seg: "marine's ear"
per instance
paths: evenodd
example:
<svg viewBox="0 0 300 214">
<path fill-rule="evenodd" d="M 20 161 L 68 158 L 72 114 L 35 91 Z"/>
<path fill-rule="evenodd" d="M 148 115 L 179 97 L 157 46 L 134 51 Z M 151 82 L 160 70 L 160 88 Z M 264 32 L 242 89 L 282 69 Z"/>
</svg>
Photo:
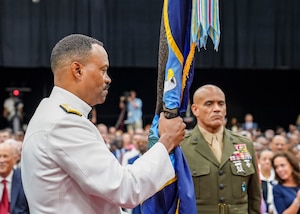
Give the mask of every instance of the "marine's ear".
<svg viewBox="0 0 300 214">
<path fill-rule="evenodd" d="M 193 114 L 193 115 L 197 117 L 199 114 L 198 106 L 196 104 L 192 104 L 191 106 L 191 110 Z"/>
</svg>

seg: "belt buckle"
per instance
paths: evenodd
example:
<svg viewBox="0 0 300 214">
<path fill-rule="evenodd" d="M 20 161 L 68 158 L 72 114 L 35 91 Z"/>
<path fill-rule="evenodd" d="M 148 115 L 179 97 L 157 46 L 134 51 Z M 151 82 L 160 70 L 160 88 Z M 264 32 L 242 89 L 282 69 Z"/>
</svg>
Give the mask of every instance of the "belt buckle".
<svg viewBox="0 0 300 214">
<path fill-rule="evenodd" d="M 228 213 L 228 209 L 227 204 L 223 203 L 219 203 L 218 205 L 219 209 L 219 214 L 227 214 Z"/>
</svg>

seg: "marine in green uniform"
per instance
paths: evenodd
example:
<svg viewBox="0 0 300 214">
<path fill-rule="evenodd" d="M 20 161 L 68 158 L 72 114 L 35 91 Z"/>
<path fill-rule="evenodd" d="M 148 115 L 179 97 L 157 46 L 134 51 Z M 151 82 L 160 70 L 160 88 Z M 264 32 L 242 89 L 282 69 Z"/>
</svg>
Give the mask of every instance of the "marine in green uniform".
<svg viewBox="0 0 300 214">
<path fill-rule="evenodd" d="M 182 149 L 187 160 L 193 178 L 198 214 L 256 214 L 260 213 L 261 195 L 260 183 L 256 157 L 253 142 L 248 138 L 224 128 L 224 122 L 226 114 L 226 104 L 224 92 L 218 87 L 214 85 L 205 85 L 196 90 L 193 97 L 192 111 L 197 120 L 197 125 L 187 134 L 185 139 L 181 144 Z"/>
</svg>

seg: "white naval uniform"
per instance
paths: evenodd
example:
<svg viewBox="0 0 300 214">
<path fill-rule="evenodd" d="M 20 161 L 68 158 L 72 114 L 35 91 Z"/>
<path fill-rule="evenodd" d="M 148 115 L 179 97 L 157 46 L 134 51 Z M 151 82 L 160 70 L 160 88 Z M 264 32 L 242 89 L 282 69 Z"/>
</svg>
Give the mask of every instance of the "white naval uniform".
<svg viewBox="0 0 300 214">
<path fill-rule="evenodd" d="M 55 86 L 49 98 L 43 99 L 36 110 L 27 128 L 22 149 L 22 177 L 24 189 L 29 205 L 31 214 L 103 214 L 118 214 L 122 212 L 120 207 L 132 208 L 159 190 L 164 184 L 175 176 L 175 172 L 170 160 L 169 155 L 164 145 L 158 142 L 145 154 L 131 165 L 123 168 L 114 156 L 108 149 L 96 126 L 87 119 L 88 114 L 91 108 L 88 104 L 66 90 Z M 72 113 L 68 113 L 59 105 L 66 104 L 80 112 L 82 116 Z"/>
</svg>

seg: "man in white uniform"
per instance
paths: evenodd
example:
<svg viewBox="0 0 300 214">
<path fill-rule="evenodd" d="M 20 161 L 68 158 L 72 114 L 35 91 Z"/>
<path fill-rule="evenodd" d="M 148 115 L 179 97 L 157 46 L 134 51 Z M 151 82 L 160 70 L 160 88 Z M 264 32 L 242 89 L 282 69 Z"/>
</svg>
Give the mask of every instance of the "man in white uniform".
<svg viewBox="0 0 300 214">
<path fill-rule="evenodd" d="M 182 141 L 185 133 L 185 125 L 180 117 L 167 120 L 161 112 L 159 127 L 160 139 L 155 145 L 132 165 L 122 166 L 108 149 L 96 126 L 87 118 L 89 113 L 94 105 L 104 103 L 111 80 L 107 72 L 109 65 L 108 55 L 101 42 L 93 38 L 78 34 L 72 34 L 59 41 L 52 50 L 51 59 L 51 66 L 54 76 L 54 87 L 49 97 L 42 100 L 28 125 L 23 143 L 22 158 L 22 177 L 24 189 L 28 201 L 31 214 L 45 213 L 50 214 L 107 214 L 118 214 L 122 212 L 120 207 L 133 208 L 158 191 L 164 184 L 175 176 L 175 172 L 168 154 Z"/>
</svg>

